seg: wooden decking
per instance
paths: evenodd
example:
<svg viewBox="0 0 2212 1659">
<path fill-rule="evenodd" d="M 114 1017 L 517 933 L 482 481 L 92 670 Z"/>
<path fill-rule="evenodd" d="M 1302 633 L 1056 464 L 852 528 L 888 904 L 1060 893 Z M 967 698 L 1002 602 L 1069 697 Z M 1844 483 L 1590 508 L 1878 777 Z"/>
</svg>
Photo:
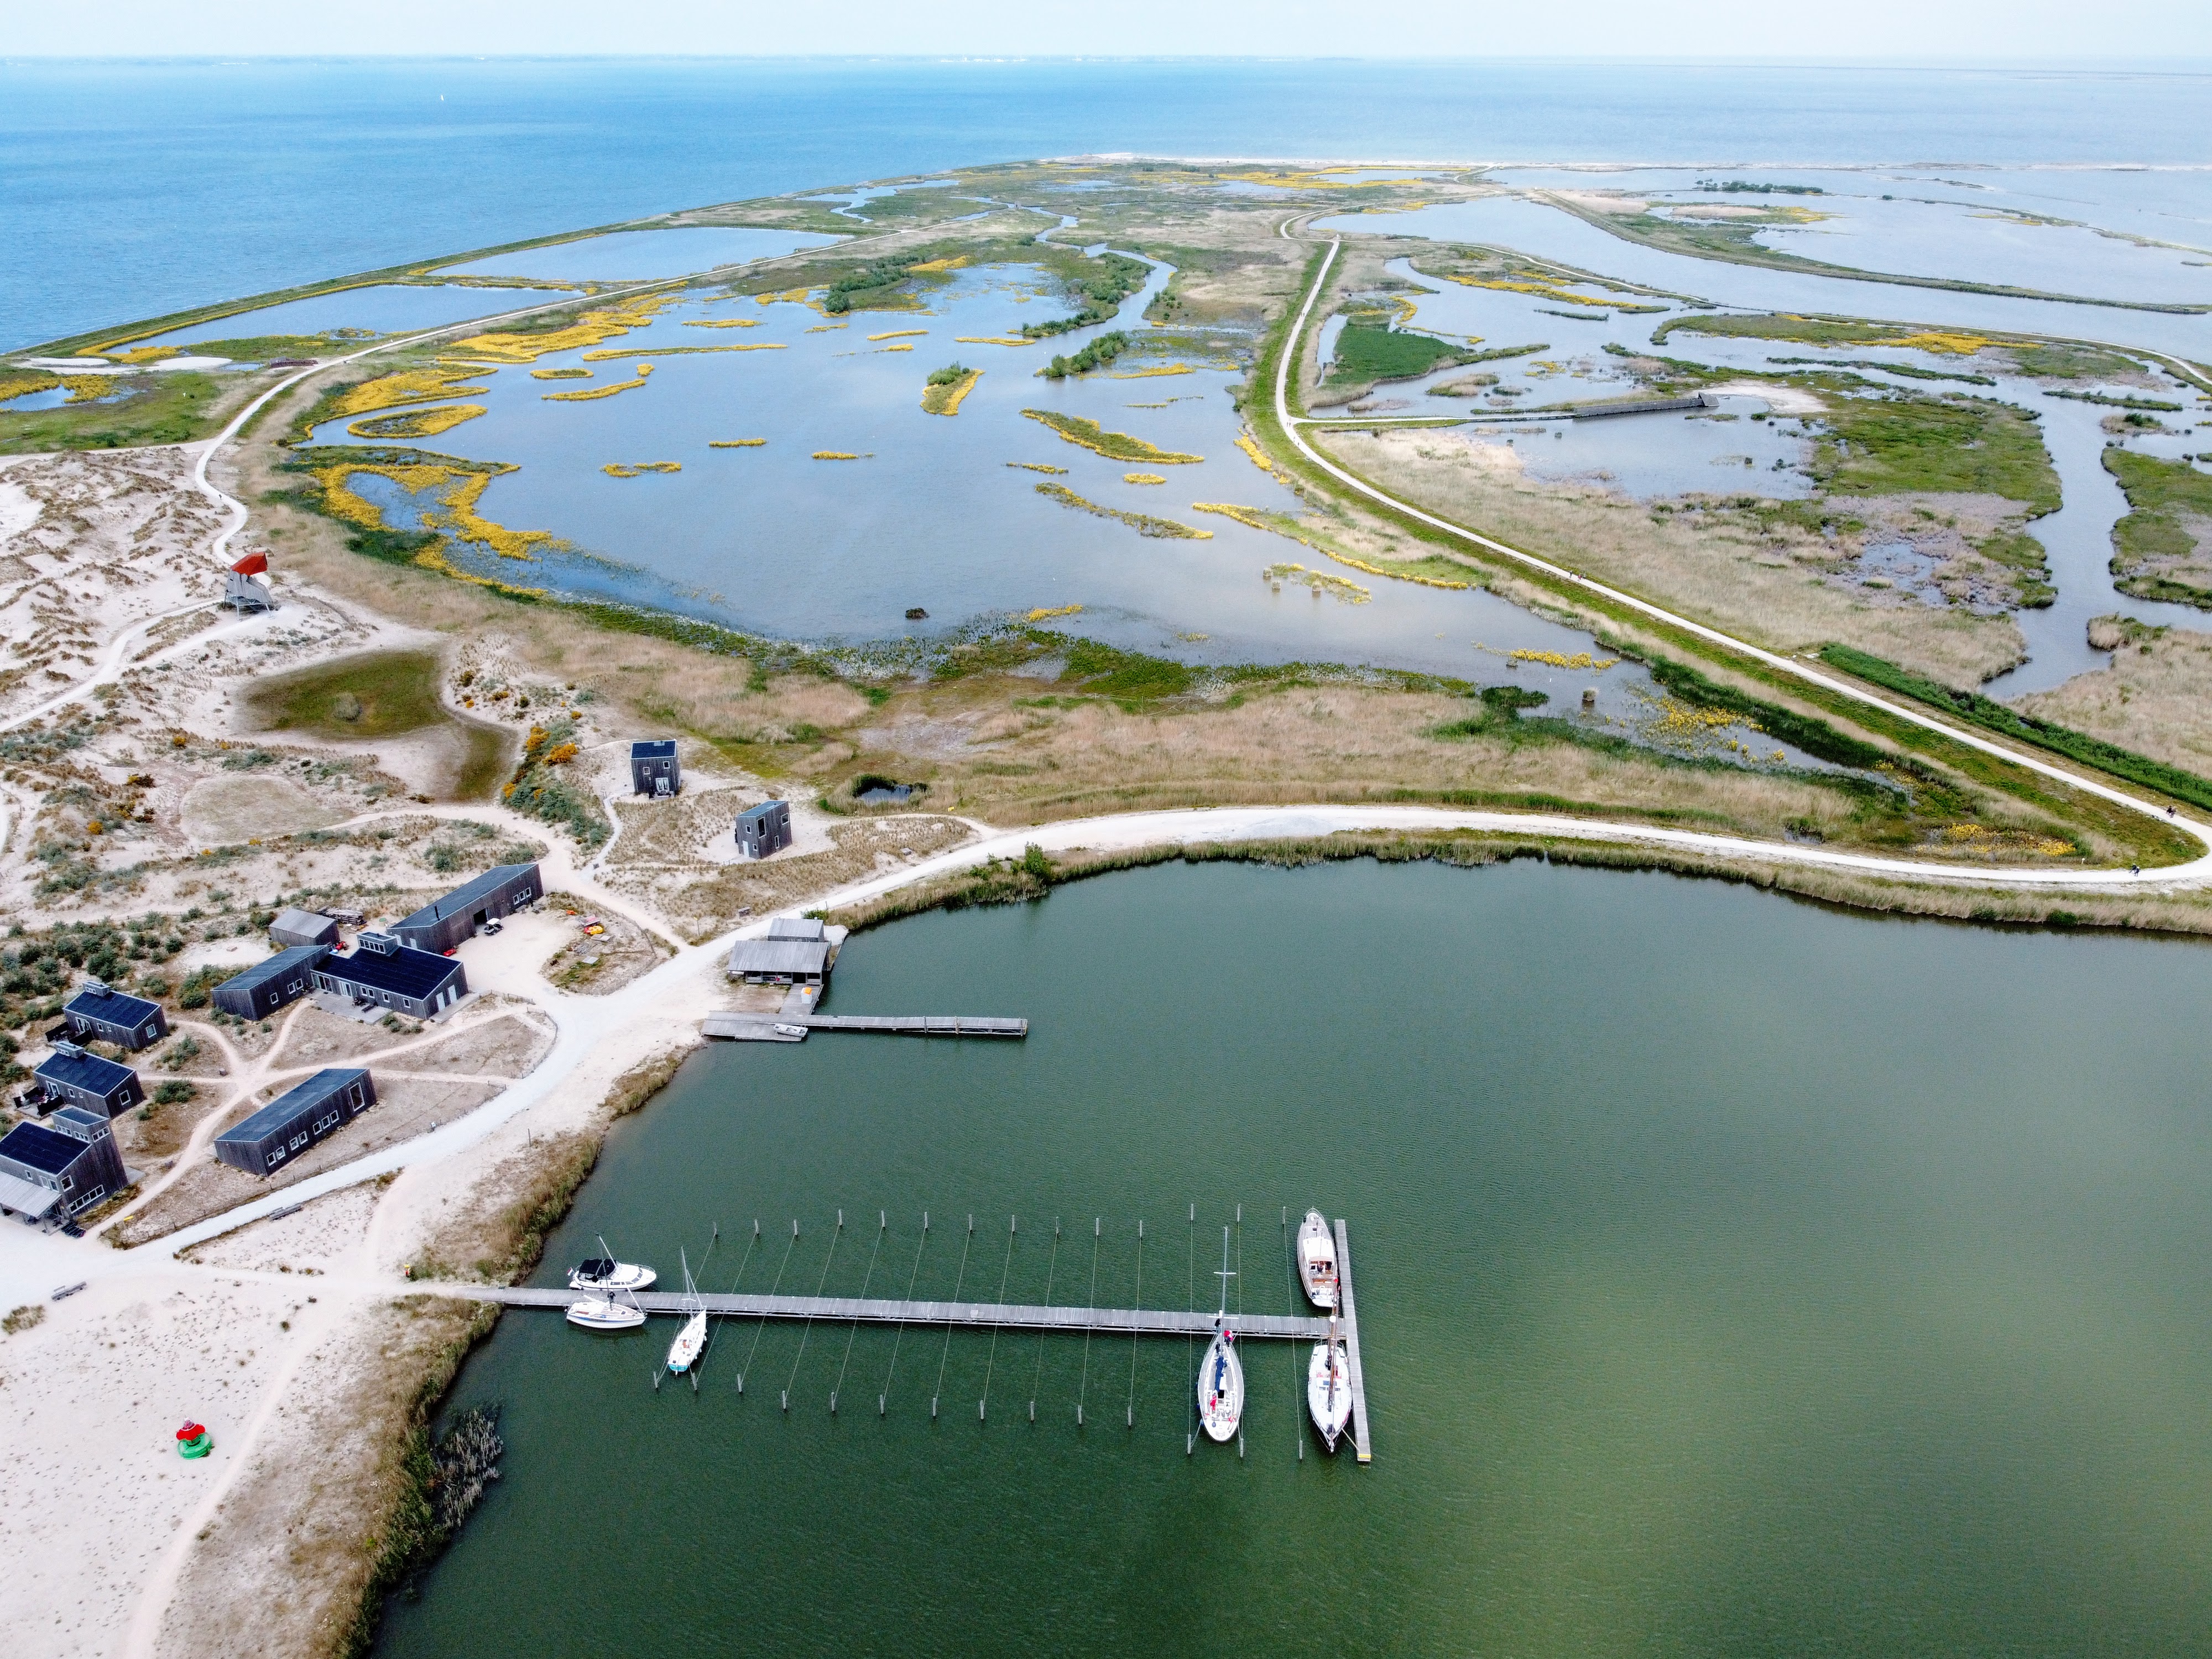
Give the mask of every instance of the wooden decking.
<svg viewBox="0 0 2212 1659">
<path fill-rule="evenodd" d="M 877 1298 L 701 1293 L 698 1303 L 716 1316 L 942 1325 L 967 1328 L 1157 1335 L 1212 1334 L 1215 1316 L 1200 1312 Z M 1231 1314 L 1227 1322 L 1240 1338 L 1321 1340 L 1328 1333 L 1327 1321 L 1314 1317 Z M 564 1310 L 582 1293 L 565 1289 L 519 1289 L 488 1287 L 471 1294 L 508 1306 Z M 634 1297 L 646 1313 L 675 1315 L 684 1311 L 684 1298 L 676 1292 L 648 1291 Z"/>
<path fill-rule="evenodd" d="M 931 1037 L 1023 1039 L 1028 1035 L 1028 1021 L 1022 1018 L 962 1016 L 862 1017 L 788 1012 L 769 1013 L 726 1012 L 709 1015 L 702 1026 L 703 1036 L 738 1041 L 800 1042 L 805 1036 L 776 1030 L 778 1024 L 796 1029 L 797 1032 L 848 1031 Z"/>
<path fill-rule="evenodd" d="M 1372 1460 L 1360 1345 L 1345 1221 L 1339 1218 L 1334 1224 L 1339 1273 L 1340 1303 L 1352 1395 L 1353 1439 L 1358 1462 L 1364 1465 Z"/>
</svg>

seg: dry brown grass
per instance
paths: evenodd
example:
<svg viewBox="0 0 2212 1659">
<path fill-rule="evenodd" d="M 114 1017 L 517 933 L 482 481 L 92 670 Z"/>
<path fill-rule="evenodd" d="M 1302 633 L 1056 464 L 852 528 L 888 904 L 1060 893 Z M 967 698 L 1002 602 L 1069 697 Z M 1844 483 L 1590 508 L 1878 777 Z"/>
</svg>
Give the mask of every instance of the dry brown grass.
<svg viewBox="0 0 2212 1659">
<path fill-rule="evenodd" d="M 1777 651 L 1800 652 L 1832 641 L 1849 643 L 1951 683 L 1971 685 L 2020 659 L 2024 640 L 2009 617 L 1984 617 L 1905 598 L 1856 593 L 1832 582 L 1838 550 L 1817 538 L 1780 524 L 1766 532 L 1740 519 L 1702 525 L 1686 514 L 1659 515 L 1626 496 L 1596 487 L 1542 484 L 1484 458 L 1473 445 L 1444 434 L 1401 432 L 1382 437 L 1337 432 L 1318 440 L 1325 453 L 1406 500 L 1516 547 L 1621 587 L 1691 617 Z"/>
<path fill-rule="evenodd" d="M 2204 775 L 2212 776 L 2212 633 L 2178 629 L 2153 629 L 2101 618 L 2089 625 L 2091 642 L 2115 651 L 2108 668 L 2077 676 L 2052 690 L 2023 696 L 2014 702 L 2021 711 L 2068 726 Z"/>
<path fill-rule="evenodd" d="M 161 1659 L 325 1659 L 350 1651 L 376 1562 L 380 1534 L 411 1488 L 406 1459 L 414 1431 L 428 1418 L 467 1349 L 489 1331 L 498 1310 L 489 1305 L 419 1296 L 365 1306 L 311 1356 L 305 1372 L 318 1381 L 282 1407 L 185 1567 L 156 1641 Z"/>
</svg>

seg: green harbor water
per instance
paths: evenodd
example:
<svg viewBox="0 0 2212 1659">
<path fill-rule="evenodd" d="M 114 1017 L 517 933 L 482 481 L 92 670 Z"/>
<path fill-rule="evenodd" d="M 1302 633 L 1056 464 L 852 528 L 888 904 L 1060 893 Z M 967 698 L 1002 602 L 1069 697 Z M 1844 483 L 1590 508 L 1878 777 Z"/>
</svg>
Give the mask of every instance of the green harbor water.
<svg viewBox="0 0 2212 1659">
<path fill-rule="evenodd" d="M 1249 1344 L 1245 1449 L 1187 1445 L 1188 1344 L 723 1324 L 699 1383 L 652 1384 L 673 1324 L 612 1340 L 514 1312 L 463 1371 L 453 1403 L 502 1402 L 505 1479 L 384 1627 L 383 1656 L 1274 1655 L 2178 1654 L 2212 1646 L 2212 1131 L 2203 1098 L 2212 951 L 2192 944 L 1986 930 L 1847 915 L 1717 883 L 1524 864 L 1475 871 L 1358 863 L 1295 871 L 1181 864 L 1075 884 L 1034 906 L 920 917 L 854 939 L 839 965 L 832 1012 L 1025 1014 L 1023 1045 L 844 1036 L 705 1049 L 642 1114 L 619 1125 L 535 1282 L 608 1242 L 675 1281 L 681 1246 L 709 1287 L 843 1293 L 952 1295 L 1125 1305 L 1140 1291 L 1146 1307 L 1212 1299 L 1224 1225 L 1242 1203 L 1240 1297 L 1248 1312 L 1291 1306 L 1280 1212 L 1315 1203 L 1348 1219 L 1375 1441 L 1371 1467 L 1320 1455 L 1285 1346 Z"/>
</svg>

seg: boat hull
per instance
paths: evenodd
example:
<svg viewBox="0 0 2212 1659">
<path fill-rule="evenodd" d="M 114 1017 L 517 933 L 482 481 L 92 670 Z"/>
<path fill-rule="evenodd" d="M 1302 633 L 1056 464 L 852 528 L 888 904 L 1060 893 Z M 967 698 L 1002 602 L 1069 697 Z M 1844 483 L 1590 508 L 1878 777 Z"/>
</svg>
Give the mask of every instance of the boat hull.
<svg viewBox="0 0 2212 1659">
<path fill-rule="evenodd" d="M 1237 1435 L 1244 1400 L 1244 1379 L 1232 1332 L 1224 1327 L 1218 1331 L 1203 1358 L 1197 1384 L 1197 1401 L 1201 1430 L 1214 1442 L 1224 1444 Z"/>
<path fill-rule="evenodd" d="M 587 1299 L 571 1304 L 566 1310 L 567 1322 L 583 1328 L 599 1331 L 617 1332 L 637 1328 L 644 1323 L 646 1316 L 642 1310 L 633 1306 L 605 1301 Z"/>
<path fill-rule="evenodd" d="M 612 1271 L 595 1276 L 588 1276 L 581 1270 L 572 1270 L 568 1281 L 569 1288 L 580 1291 L 611 1294 L 619 1291 L 636 1292 L 650 1288 L 657 1280 L 657 1273 L 650 1267 L 636 1264 L 614 1263 Z"/>
<path fill-rule="evenodd" d="M 702 1311 L 692 1314 L 672 1343 L 666 1363 L 668 1370 L 676 1373 L 687 1372 L 700 1358 L 704 1348 L 707 1328 L 707 1315 Z"/>
<path fill-rule="evenodd" d="M 1334 1312 L 1338 1305 L 1338 1273 L 1334 1238 L 1327 1220 L 1317 1210 L 1310 1210 L 1299 1230 L 1297 1243 L 1300 1282 L 1312 1305 L 1325 1312 Z"/>
<path fill-rule="evenodd" d="M 1307 1392 L 1310 1415 L 1328 1450 L 1334 1453 L 1348 1425 L 1352 1407 L 1349 1368 L 1344 1348 L 1335 1342 L 1316 1343 L 1310 1360 Z"/>
</svg>

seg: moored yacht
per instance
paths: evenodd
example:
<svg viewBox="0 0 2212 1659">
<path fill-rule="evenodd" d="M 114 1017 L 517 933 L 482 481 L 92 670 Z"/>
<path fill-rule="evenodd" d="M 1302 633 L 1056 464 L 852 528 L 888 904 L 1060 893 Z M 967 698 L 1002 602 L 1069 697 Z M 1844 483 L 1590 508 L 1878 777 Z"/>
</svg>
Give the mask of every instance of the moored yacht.
<svg viewBox="0 0 2212 1659">
<path fill-rule="evenodd" d="M 589 1297 L 569 1304 L 566 1310 L 567 1322 L 586 1329 L 613 1332 L 635 1328 L 645 1323 L 645 1313 L 634 1301 L 617 1297 Z"/>
<path fill-rule="evenodd" d="M 1310 1362 L 1307 1390 L 1310 1413 L 1328 1451 L 1334 1452 L 1348 1424 L 1352 1403 L 1346 1348 L 1335 1336 L 1333 1321 L 1329 1338 L 1314 1346 Z"/>
<path fill-rule="evenodd" d="M 694 1285 L 686 1261 L 683 1266 L 685 1288 L 680 1308 L 686 1316 L 667 1353 L 666 1368 L 672 1373 L 683 1373 L 690 1370 L 701 1358 L 706 1344 L 708 1317 Z"/>
<path fill-rule="evenodd" d="M 1310 1209 L 1300 1228 L 1297 1242 L 1299 1273 L 1306 1295 L 1316 1307 L 1332 1313 L 1338 1306 L 1338 1267 L 1334 1239 L 1328 1223 L 1317 1209 Z"/>
<path fill-rule="evenodd" d="M 1228 1268 L 1229 1230 L 1224 1228 L 1222 1310 L 1217 1317 L 1215 1333 L 1200 1364 L 1197 1383 L 1197 1403 L 1201 1429 L 1217 1443 L 1225 1443 L 1237 1434 L 1244 1398 L 1244 1379 L 1233 1333 L 1226 1316 L 1226 1278 L 1232 1276 Z"/>
<path fill-rule="evenodd" d="M 654 1285 L 658 1274 L 649 1267 L 616 1261 L 603 1236 L 599 1240 L 603 1255 L 587 1260 L 573 1268 L 568 1277 L 570 1289 L 597 1291 L 608 1295 L 619 1291 L 641 1291 Z"/>
</svg>

